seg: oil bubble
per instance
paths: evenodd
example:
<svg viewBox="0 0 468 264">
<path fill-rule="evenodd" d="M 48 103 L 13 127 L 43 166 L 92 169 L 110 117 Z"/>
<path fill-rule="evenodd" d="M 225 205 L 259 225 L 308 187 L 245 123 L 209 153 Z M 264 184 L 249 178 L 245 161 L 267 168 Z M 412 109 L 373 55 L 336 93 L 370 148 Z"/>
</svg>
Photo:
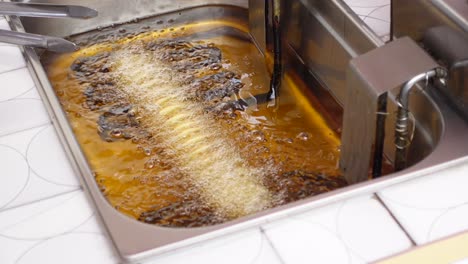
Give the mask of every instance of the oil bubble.
<svg viewBox="0 0 468 264">
<path fill-rule="evenodd" d="M 309 133 L 305 132 L 300 132 L 296 137 L 296 138 L 301 140 L 304 141 L 308 141 L 310 137 Z"/>
</svg>

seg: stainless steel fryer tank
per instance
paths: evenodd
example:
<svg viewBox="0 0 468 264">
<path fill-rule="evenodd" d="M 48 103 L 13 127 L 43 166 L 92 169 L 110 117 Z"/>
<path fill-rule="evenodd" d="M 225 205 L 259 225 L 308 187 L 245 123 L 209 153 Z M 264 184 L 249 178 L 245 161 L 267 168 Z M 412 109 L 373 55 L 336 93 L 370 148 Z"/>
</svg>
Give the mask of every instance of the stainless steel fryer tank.
<svg viewBox="0 0 468 264">
<path fill-rule="evenodd" d="M 418 90 L 411 97 L 410 107 L 416 121 L 416 131 L 409 155 L 412 166 L 407 169 L 376 180 L 372 180 L 268 210 L 226 223 L 211 227 L 176 229 L 148 225 L 129 218 L 116 211 L 105 199 L 98 188 L 88 164 L 76 140 L 51 86 L 38 55 L 39 51 L 29 48 L 23 48 L 28 65 L 62 142 L 76 171 L 81 177 L 82 183 L 96 207 L 119 253 L 125 261 L 134 262 L 190 245 L 205 240 L 244 229 L 296 213 L 361 194 L 374 192 L 380 188 L 416 177 L 422 173 L 440 168 L 451 162 L 468 156 L 468 148 L 464 138 L 468 130 L 467 124 L 455 114 L 437 94 L 429 90 Z M 316 78 L 322 86 L 316 92 L 319 98 L 331 95 L 336 101 L 338 106 L 344 103 L 346 95 L 346 70 L 351 59 L 385 44 L 340 0 L 323 1 L 319 0 L 298 0 L 291 2 L 287 24 L 288 33 L 285 41 L 295 52 L 300 61 Z M 97 9 L 100 15 L 96 19 L 84 21 L 69 20 L 27 19 L 9 18 L 10 23 L 15 30 L 64 37 L 111 25 L 199 6 L 214 5 L 232 5 L 258 11 L 258 1 L 237 0 L 225 1 L 219 0 L 165 1 L 135 0 L 75 1 L 71 0 L 63 1 L 54 0 L 47 3 L 76 4 L 84 5 Z M 393 118 L 391 114 L 387 121 L 386 130 L 388 135 L 386 156 L 392 157 L 391 139 Z M 389 104 L 389 112 L 393 113 L 396 108 L 395 102 Z M 262 14 L 250 12 L 251 21 L 255 20 L 254 14 Z M 192 18 L 188 17 L 184 19 L 189 23 Z M 218 14 L 205 14 L 214 17 Z M 324 56 L 332 53 L 336 56 Z"/>
</svg>

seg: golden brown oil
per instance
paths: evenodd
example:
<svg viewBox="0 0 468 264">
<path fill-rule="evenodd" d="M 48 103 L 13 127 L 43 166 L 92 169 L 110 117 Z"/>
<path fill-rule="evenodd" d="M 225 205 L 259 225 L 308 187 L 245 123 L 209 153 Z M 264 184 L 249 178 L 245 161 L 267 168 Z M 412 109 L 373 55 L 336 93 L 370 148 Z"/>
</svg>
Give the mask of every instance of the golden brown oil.
<svg viewBox="0 0 468 264">
<path fill-rule="evenodd" d="M 168 226 L 200 226 L 224 222 L 241 216 L 331 190 L 346 185 L 337 168 L 340 140 L 302 92 L 308 88 L 295 75 L 285 72 L 279 107 L 275 109 L 256 103 L 254 96 L 268 91 L 269 74 L 263 57 L 249 39 L 245 26 L 230 19 L 203 21 L 160 29 L 98 43 L 88 43 L 75 53 L 46 58 L 49 78 L 66 113 L 104 195 L 113 206 L 123 213 L 145 222 Z M 230 106 L 237 100 L 249 101 L 249 106 L 243 109 Z M 220 92 L 214 92 L 214 87 L 221 87 Z"/>
</svg>

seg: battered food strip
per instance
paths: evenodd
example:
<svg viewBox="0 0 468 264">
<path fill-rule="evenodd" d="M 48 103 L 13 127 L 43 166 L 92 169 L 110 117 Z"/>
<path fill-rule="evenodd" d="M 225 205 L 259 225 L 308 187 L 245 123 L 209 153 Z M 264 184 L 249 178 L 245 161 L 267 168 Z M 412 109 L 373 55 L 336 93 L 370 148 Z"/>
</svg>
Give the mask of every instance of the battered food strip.
<svg viewBox="0 0 468 264">
<path fill-rule="evenodd" d="M 134 45 L 112 53 L 111 57 L 112 65 L 112 70 L 118 89 L 127 95 L 131 102 L 138 107 L 138 114 L 141 118 L 140 122 L 149 132 L 163 139 L 166 148 L 170 150 L 174 157 L 174 165 L 181 169 L 198 189 L 203 200 L 223 215 L 230 218 L 238 217 L 260 211 L 272 205 L 272 196 L 266 187 L 261 183 L 262 171 L 251 167 L 242 158 L 234 145 L 230 144 L 228 140 L 210 117 L 205 114 L 201 105 L 187 99 L 189 87 L 184 85 L 179 73 L 162 62 L 151 52 L 146 50 L 142 46 Z"/>
</svg>

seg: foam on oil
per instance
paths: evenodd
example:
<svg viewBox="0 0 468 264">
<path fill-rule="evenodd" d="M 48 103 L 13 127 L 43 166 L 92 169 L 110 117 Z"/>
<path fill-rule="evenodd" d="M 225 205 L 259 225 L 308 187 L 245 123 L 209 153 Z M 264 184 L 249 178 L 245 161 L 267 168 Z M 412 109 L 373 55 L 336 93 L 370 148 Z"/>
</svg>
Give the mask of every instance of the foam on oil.
<svg viewBox="0 0 468 264">
<path fill-rule="evenodd" d="M 218 212 L 229 217 L 237 217 L 253 213 L 269 207 L 271 203 L 271 196 L 260 180 L 262 174 L 261 170 L 250 166 L 242 159 L 236 146 L 229 143 L 229 139 L 224 137 L 222 132 L 210 118 L 204 114 L 203 109 L 198 104 L 188 101 L 185 95 L 189 94 L 188 87 L 184 87 L 183 80 L 178 79 L 177 72 L 167 66 L 151 54 L 144 51 L 137 45 L 116 52 L 112 55 L 113 67 L 113 72 L 118 78 L 117 87 L 129 96 L 131 101 L 142 108 L 142 123 L 151 133 L 159 135 L 166 147 L 174 151 L 174 164 L 185 173 L 199 190 L 201 196 L 204 201 L 218 210 Z"/>
</svg>

